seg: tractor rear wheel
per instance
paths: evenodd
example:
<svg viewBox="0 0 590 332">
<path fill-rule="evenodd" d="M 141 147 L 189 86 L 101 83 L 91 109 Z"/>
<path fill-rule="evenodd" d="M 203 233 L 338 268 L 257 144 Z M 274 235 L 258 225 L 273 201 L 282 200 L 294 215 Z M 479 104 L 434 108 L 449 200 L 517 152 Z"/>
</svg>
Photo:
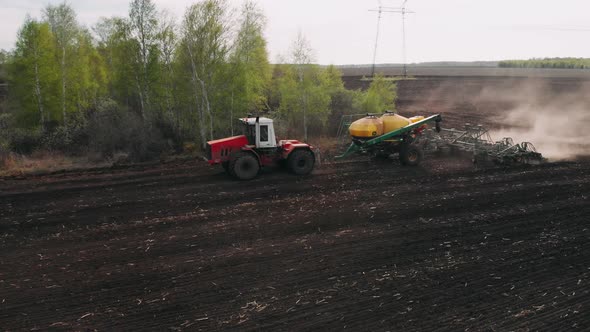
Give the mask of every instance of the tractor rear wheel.
<svg viewBox="0 0 590 332">
<path fill-rule="evenodd" d="M 297 175 L 306 175 L 312 172 L 315 164 L 315 158 L 312 151 L 307 150 L 297 150 L 292 152 L 288 158 L 287 162 L 288 170 Z"/>
<path fill-rule="evenodd" d="M 399 158 L 402 165 L 409 166 L 415 166 L 419 165 L 423 158 L 423 152 L 418 146 L 414 145 L 406 145 L 401 148 L 399 155 Z"/>
<path fill-rule="evenodd" d="M 240 180 L 250 180 L 254 178 L 258 175 L 260 168 L 259 163 L 257 159 L 254 155 L 250 153 L 245 153 L 243 152 L 238 154 L 230 161 L 228 171 L 231 175 Z"/>
</svg>

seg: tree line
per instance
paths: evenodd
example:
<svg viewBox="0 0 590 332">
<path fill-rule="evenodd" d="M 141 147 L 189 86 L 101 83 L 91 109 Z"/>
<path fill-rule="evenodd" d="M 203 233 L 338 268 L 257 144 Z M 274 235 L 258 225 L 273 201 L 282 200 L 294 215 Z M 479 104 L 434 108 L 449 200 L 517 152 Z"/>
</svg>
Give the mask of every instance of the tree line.
<svg viewBox="0 0 590 332">
<path fill-rule="evenodd" d="M 508 60 L 499 62 L 499 67 L 504 68 L 544 68 L 567 69 L 590 69 L 590 59 L 586 58 L 538 58 L 540 59 L 518 60 Z"/>
<path fill-rule="evenodd" d="M 395 84 L 378 77 L 367 92 L 345 90 L 340 72 L 333 66 L 324 67 L 314 64 L 313 50 L 303 35 L 297 37 L 289 52 L 279 64 L 270 65 L 265 37 L 266 17 L 255 1 L 247 1 L 239 8 L 232 7 L 227 0 L 202 0 L 191 5 L 180 20 L 157 8 L 153 0 L 131 0 L 128 17 L 101 18 L 91 29 L 79 23 L 75 10 L 68 4 L 49 5 L 43 10 L 41 19 L 27 17 L 19 31 L 14 51 L 1 53 L 0 71 L 9 83 L 8 100 L 0 117 L 0 148 L 28 154 L 36 149 L 60 150 L 69 153 L 100 152 L 107 157 L 118 151 L 129 151 L 141 160 L 170 149 L 181 150 L 187 141 L 202 146 L 207 140 L 237 133 L 235 118 L 251 113 L 268 114 L 280 121 L 279 133 L 303 138 L 330 133 L 330 119 L 348 112 L 380 112 L 394 107 Z"/>
</svg>

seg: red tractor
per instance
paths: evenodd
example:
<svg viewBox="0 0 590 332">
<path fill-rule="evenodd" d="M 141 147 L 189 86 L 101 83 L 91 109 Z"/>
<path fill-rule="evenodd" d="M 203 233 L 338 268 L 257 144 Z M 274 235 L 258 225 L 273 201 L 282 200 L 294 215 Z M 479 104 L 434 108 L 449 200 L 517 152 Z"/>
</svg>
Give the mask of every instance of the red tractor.
<svg viewBox="0 0 590 332">
<path fill-rule="evenodd" d="M 240 180 L 249 180 L 255 178 L 262 167 L 284 165 L 293 173 L 297 175 L 306 175 L 312 172 L 315 164 L 315 156 L 312 146 L 296 140 L 282 140 L 277 142 L 272 119 L 261 117 L 251 117 L 240 119 L 244 131 L 242 135 L 207 142 L 207 160 L 212 165 L 221 164 L 228 174 Z"/>
</svg>

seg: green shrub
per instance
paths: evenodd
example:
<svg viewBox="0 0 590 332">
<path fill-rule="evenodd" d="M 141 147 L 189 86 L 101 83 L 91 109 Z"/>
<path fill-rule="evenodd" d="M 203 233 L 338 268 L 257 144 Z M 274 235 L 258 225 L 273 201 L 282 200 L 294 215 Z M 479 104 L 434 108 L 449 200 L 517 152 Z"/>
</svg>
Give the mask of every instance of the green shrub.
<svg viewBox="0 0 590 332">
<path fill-rule="evenodd" d="M 35 129 L 15 129 L 9 132 L 9 147 L 11 151 L 22 154 L 30 154 L 34 151 L 38 149 L 42 146 L 43 134 L 41 130 Z"/>
<path fill-rule="evenodd" d="M 65 127 L 61 126 L 56 128 L 50 132 L 48 132 L 43 136 L 42 145 L 43 148 L 49 151 L 56 151 L 61 152 L 67 155 L 79 155 L 87 151 L 88 143 L 88 135 L 83 131 L 72 130 L 70 127 Z"/>
<path fill-rule="evenodd" d="M 162 137 L 166 142 L 169 145 L 178 153 L 182 152 L 184 147 L 184 142 L 195 139 L 195 137 L 190 135 L 186 130 L 182 130 L 175 125 L 174 121 L 167 116 L 161 115 L 156 118 L 155 122 L 155 126 L 161 134 Z"/>
<path fill-rule="evenodd" d="M 0 113 L 0 136 L 5 136 L 2 134 L 6 133 L 6 132 L 10 126 L 12 119 L 11 115 L 7 113 Z"/>
<path fill-rule="evenodd" d="M 163 153 L 167 151 L 170 147 L 164 140 L 160 131 L 157 127 L 143 121 L 139 116 L 120 107 L 112 100 L 107 99 L 99 102 L 94 111 L 90 113 L 87 128 L 89 150 L 100 153 L 106 158 L 111 158 L 118 152 L 124 152 L 129 154 L 129 158 L 135 161 L 145 161 L 157 158 Z"/>
<path fill-rule="evenodd" d="M 120 106 L 114 101 L 110 99 L 104 99 L 85 112 L 80 112 L 70 115 L 65 126 L 47 122 L 45 131 L 38 129 L 8 129 L 14 127 L 8 115 L 0 115 L 0 148 L 4 142 L 5 151 L 28 155 L 37 150 L 43 150 L 62 153 L 69 155 L 93 154 L 100 159 L 110 159 L 120 153 L 127 154 L 130 161 L 146 161 L 155 159 L 173 149 L 182 152 L 184 140 L 191 135 L 179 134 L 172 121 L 163 116 L 158 117 L 151 122 L 144 121 L 140 116 Z"/>
<path fill-rule="evenodd" d="M 393 82 L 380 75 L 376 75 L 373 80 L 369 88 L 365 93 L 361 102 L 361 108 L 364 113 L 382 113 L 385 111 L 395 111 L 395 104 L 397 97 L 397 85 Z"/>
<path fill-rule="evenodd" d="M 127 142 L 127 151 L 131 160 L 138 161 L 146 161 L 156 159 L 162 155 L 166 151 L 170 149 L 170 148 L 163 139 L 161 133 L 157 129 L 152 126 L 140 124 L 131 129 L 128 133 Z"/>
<path fill-rule="evenodd" d="M 335 136 L 338 132 L 341 120 L 344 115 L 353 114 L 357 114 L 362 112 L 359 105 L 362 101 L 363 96 L 363 92 L 359 91 L 345 90 L 344 89 L 333 95 L 330 106 L 331 111 L 327 126 L 328 135 Z"/>
</svg>

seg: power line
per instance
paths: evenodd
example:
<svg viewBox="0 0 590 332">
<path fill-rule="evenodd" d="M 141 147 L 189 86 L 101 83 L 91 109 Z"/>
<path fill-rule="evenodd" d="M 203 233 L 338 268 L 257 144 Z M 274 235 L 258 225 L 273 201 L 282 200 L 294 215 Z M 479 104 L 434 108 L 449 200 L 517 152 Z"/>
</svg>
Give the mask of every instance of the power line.
<svg viewBox="0 0 590 332">
<path fill-rule="evenodd" d="M 377 31 L 374 52 L 372 71 L 372 77 L 375 75 L 376 61 L 380 32 L 380 28 L 382 16 L 383 13 L 397 13 L 402 14 L 402 43 L 403 61 L 403 65 L 404 77 L 407 77 L 407 67 L 406 40 L 405 17 L 406 14 L 414 13 L 415 12 L 406 10 L 406 5 L 409 0 L 404 0 L 401 8 L 393 7 L 383 6 L 381 0 L 379 0 L 379 7 L 376 9 L 372 9 L 368 11 L 374 12 L 378 12 L 378 18 Z"/>
<path fill-rule="evenodd" d="M 373 63 L 372 68 L 372 72 L 371 76 L 374 77 L 375 71 L 377 52 L 379 39 L 380 31 L 380 25 L 382 17 L 383 9 L 381 1 L 379 1 L 378 17 L 377 30 L 375 43 L 374 50 Z M 370 10 L 373 11 L 375 10 Z"/>
<path fill-rule="evenodd" d="M 402 31 L 403 45 L 402 47 L 403 57 L 404 77 L 407 77 L 407 64 L 406 43 L 406 32 L 405 25 L 406 5 L 408 0 L 404 0 L 404 3 L 403 3 L 401 12 L 402 16 Z"/>
</svg>

